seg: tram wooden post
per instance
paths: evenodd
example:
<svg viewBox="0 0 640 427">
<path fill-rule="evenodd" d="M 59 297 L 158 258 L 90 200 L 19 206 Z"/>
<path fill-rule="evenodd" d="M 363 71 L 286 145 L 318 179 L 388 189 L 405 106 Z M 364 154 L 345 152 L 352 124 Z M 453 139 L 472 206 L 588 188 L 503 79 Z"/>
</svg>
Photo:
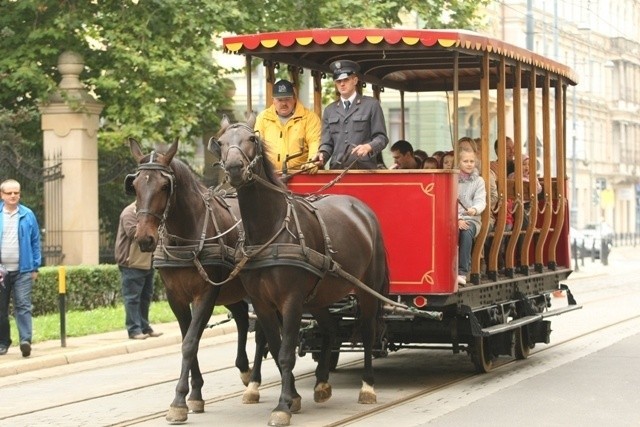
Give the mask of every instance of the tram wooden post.
<svg viewBox="0 0 640 427">
<path fill-rule="evenodd" d="M 59 266 L 58 272 L 59 292 L 59 301 L 60 323 L 60 329 L 61 347 L 66 347 L 66 270 L 64 266 Z"/>
</svg>

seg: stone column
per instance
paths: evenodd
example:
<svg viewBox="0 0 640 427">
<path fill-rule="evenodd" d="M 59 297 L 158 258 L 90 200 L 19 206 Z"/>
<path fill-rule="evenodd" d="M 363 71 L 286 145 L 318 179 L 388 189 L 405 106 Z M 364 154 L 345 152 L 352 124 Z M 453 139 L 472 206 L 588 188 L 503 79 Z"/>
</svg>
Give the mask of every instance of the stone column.
<svg viewBox="0 0 640 427">
<path fill-rule="evenodd" d="M 97 131 L 99 126 L 99 115 L 104 105 L 95 100 L 86 90 L 79 77 L 84 68 L 83 57 L 73 52 L 63 52 L 58 59 L 58 69 L 62 77 L 58 90 L 49 101 L 40 106 L 42 128 L 44 141 L 43 150 L 45 163 L 61 162 L 63 175 L 61 196 L 60 210 L 62 230 L 47 229 L 46 232 L 61 232 L 62 240 L 63 263 L 67 265 L 94 265 L 99 263 L 98 169 Z M 45 206 L 52 206 L 48 201 L 45 192 Z"/>
</svg>

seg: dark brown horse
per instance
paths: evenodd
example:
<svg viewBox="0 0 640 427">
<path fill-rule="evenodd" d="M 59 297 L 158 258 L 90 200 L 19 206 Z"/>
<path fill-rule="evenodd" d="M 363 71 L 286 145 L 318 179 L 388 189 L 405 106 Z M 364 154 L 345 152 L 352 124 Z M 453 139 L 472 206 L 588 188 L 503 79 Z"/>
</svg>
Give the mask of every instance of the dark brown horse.
<svg viewBox="0 0 640 427">
<path fill-rule="evenodd" d="M 199 182 L 191 170 L 185 163 L 174 157 L 178 148 L 177 139 L 165 153 L 143 154 L 137 141 L 129 139 L 131 151 L 138 164 L 138 171 L 125 179 L 126 192 L 136 194 L 137 222 L 136 239 L 142 251 L 154 253 L 154 263 L 164 282 L 169 304 L 179 323 L 182 336 L 182 366 L 175 397 L 165 418 L 172 423 L 186 421 L 188 411 L 204 412 L 204 401 L 201 392 L 203 381 L 197 357 L 199 342 L 215 304 L 226 306 L 232 313 L 238 329 L 238 340 L 236 365 L 240 371 L 244 384 L 249 386 L 243 397 L 245 404 L 259 401 L 260 367 L 266 344 L 263 336 L 256 332 L 256 352 L 253 371 L 249 369 L 249 363 L 245 347 L 249 328 L 248 305 L 244 300 L 246 293 L 238 278 L 220 286 L 213 285 L 225 281 L 234 267 L 234 250 L 239 234 L 238 207 L 236 199 L 217 196 Z M 189 373 L 191 373 L 191 390 L 187 407 L 186 396 L 189 391 Z"/>
<path fill-rule="evenodd" d="M 359 398 L 359 403 L 376 403 L 372 362 L 372 351 L 377 317 L 380 312 L 380 301 L 338 272 L 346 272 L 359 281 L 382 295 L 387 295 L 389 281 L 386 255 L 379 224 L 373 211 L 358 199 L 348 196 L 328 196 L 311 203 L 302 198 L 291 194 L 274 174 L 272 167 L 264 155 L 262 142 L 252 129 L 256 118 L 252 115 L 247 124 L 241 123 L 231 124 L 224 118 L 217 140 L 210 141 L 209 149 L 220 156 L 231 185 L 237 189 L 240 211 L 246 236 L 243 248 L 245 254 L 239 264 L 246 263 L 240 273 L 243 284 L 249 294 L 272 351 L 277 354 L 282 374 L 282 388 L 278 405 L 271 413 L 269 425 L 289 425 L 292 412 L 300 407 L 300 397 L 295 389 L 293 373 L 298 335 L 303 311 L 311 312 L 323 330 L 322 350 L 319 356 L 314 393 L 315 402 L 324 402 L 331 397 L 331 387 L 328 383 L 331 353 L 335 335 L 335 322 L 327 307 L 354 292 L 359 302 L 359 318 L 364 349 L 364 364 L 363 383 Z M 282 336 L 280 338 L 278 312 L 282 315 Z"/>
</svg>

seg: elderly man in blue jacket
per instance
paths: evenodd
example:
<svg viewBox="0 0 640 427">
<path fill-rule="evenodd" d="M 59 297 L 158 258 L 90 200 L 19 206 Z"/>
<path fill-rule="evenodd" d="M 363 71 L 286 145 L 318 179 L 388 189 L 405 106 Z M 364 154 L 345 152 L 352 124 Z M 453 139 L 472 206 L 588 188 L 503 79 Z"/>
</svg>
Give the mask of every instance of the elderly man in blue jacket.
<svg viewBox="0 0 640 427">
<path fill-rule="evenodd" d="M 41 263 L 40 229 L 34 213 L 27 207 L 19 203 L 21 190 L 20 184 L 16 180 L 8 179 L 0 184 L 0 195 L 2 199 L 0 203 L 0 263 L 6 268 L 7 274 L 3 275 L 0 287 L 0 355 L 6 354 L 11 343 L 9 320 L 9 306 L 11 294 L 13 294 L 15 315 L 20 341 L 20 348 L 23 358 L 31 355 L 32 331 L 32 304 L 31 297 L 33 284 L 37 277 L 38 269 Z"/>
</svg>

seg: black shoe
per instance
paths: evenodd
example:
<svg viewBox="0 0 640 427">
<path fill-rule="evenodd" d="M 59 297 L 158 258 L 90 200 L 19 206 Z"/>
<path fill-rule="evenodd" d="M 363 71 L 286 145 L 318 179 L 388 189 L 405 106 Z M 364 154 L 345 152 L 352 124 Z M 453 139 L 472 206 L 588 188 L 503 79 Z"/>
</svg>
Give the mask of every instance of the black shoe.
<svg viewBox="0 0 640 427">
<path fill-rule="evenodd" d="M 6 355 L 8 351 L 8 347 L 2 346 L 0 346 L 0 355 Z"/>
<path fill-rule="evenodd" d="M 31 343 L 28 342 L 28 341 L 24 341 L 20 343 L 20 348 L 23 357 L 29 357 L 31 353 Z"/>
</svg>

